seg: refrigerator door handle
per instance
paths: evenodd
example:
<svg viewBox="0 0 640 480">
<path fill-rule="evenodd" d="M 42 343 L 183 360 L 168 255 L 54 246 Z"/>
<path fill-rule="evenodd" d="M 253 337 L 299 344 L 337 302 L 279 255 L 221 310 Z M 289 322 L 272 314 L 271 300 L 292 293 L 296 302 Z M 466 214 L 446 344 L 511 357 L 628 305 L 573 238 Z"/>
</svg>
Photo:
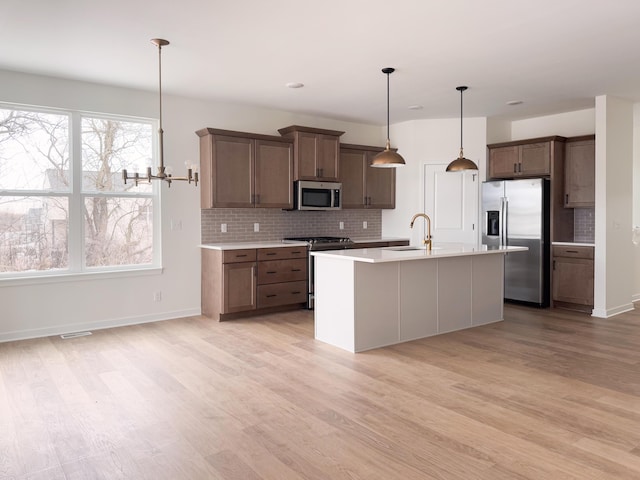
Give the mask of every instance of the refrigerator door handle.
<svg viewBox="0 0 640 480">
<path fill-rule="evenodd" d="M 501 242 L 500 242 L 502 246 L 508 246 L 508 200 L 505 196 L 500 200 L 502 200 L 502 223 Z"/>
</svg>

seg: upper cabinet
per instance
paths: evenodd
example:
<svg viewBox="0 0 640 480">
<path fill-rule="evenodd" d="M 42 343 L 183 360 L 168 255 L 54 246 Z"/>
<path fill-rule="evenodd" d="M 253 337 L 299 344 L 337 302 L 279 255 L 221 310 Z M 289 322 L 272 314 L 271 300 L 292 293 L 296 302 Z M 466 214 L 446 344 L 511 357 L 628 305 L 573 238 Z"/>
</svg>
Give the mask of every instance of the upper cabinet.
<svg viewBox="0 0 640 480">
<path fill-rule="evenodd" d="M 564 206 L 569 208 L 582 207 L 595 207 L 595 135 L 588 135 L 588 136 L 569 138 L 566 143 L 565 162 L 565 191 Z"/>
<path fill-rule="evenodd" d="M 196 132 L 200 138 L 201 208 L 229 207 L 289 208 L 293 208 L 293 143 L 291 139 L 280 137 L 206 128 Z"/>
<path fill-rule="evenodd" d="M 375 155 L 385 149 L 381 147 L 374 147 L 342 144 L 340 148 L 340 180 L 342 184 L 342 204 L 345 209 L 367 208 L 378 209 L 395 209 L 395 169 L 389 168 L 377 168 L 371 167 L 371 162 Z"/>
<path fill-rule="evenodd" d="M 292 139 L 294 146 L 294 180 L 339 181 L 339 159 L 340 137 L 344 132 L 293 125 L 278 130 L 283 137 Z"/>
<path fill-rule="evenodd" d="M 542 141 L 534 143 L 519 144 L 515 145 L 511 144 L 502 146 L 489 146 L 489 178 L 505 178 L 530 177 L 549 176 L 551 172 L 552 145 L 550 141 Z"/>
</svg>

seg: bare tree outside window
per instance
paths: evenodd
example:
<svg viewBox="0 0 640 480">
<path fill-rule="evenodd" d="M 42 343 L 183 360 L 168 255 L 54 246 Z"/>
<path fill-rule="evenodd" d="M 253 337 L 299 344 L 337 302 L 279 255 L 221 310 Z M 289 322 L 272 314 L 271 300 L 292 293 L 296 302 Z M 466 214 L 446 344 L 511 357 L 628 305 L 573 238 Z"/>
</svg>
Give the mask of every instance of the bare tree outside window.
<svg viewBox="0 0 640 480">
<path fill-rule="evenodd" d="M 142 170 L 152 165 L 153 147 L 152 125 L 147 122 L 85 116 L 72 112 L 56 113 L 6 108 L 0 108 L 0 273 L 60 270 L 80 271 L 85 267 L 115 267 L 123 265 L 143 265 L 152 263 L 154 242 L 153 211 L 155 195 L 152 186 L 124 184 L 120 173 L 123 168 Z M 74 136 L 79 134 L 82 147 L 75 162 L 70 154 Z M 80 240 L 71 244 L 82 245 L 82 252 L 69 252 L 69 238 L 74 236 Z M 70 126 L 74 114 L 80 118 L 81 132 L 72 132 Z M 82 213 L 82 223 L 78 224 L 69 213 L 74 210 Z"/>
<path fill-rule="evenodd" d="M 151 166 L 152 142 L 151 124 L 117 121 L 106 119 L 84 117 L 82 121 L 82 151 L 84 206 L 84 222 L 85 260 L 87 267 L 151 263 L 153 252 L 153 233 L 152 198 L 148 196 L 135 198 L 118 196 L 118 192 L 136 191 L 151 192 L 151 185 L 145 184 L 135 187 L 131 182 L 125 185 L 121 176 L 122 169 L 134 167 L 137 171 Z"/>
</svg>

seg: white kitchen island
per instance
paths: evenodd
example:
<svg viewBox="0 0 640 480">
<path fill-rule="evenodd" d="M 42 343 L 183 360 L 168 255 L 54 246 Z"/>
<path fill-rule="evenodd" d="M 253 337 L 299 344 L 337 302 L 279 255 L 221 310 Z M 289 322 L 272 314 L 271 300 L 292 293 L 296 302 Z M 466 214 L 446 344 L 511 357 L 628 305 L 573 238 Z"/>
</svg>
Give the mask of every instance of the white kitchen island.
<svg viewBox="0 0 640 480">
<path fill-rule="evenodd" d="M 311 252 L 315 257 L 315 338 L 319 340 L 352 352 L 357 352 L 417 339 L 503 320 L 503 291 L 504 255 L 527 251 L 527 247 L 488 247 L 483 245 L 439 244 L 430 251 L 416 247 L 397 247 Z"/>
</svg>

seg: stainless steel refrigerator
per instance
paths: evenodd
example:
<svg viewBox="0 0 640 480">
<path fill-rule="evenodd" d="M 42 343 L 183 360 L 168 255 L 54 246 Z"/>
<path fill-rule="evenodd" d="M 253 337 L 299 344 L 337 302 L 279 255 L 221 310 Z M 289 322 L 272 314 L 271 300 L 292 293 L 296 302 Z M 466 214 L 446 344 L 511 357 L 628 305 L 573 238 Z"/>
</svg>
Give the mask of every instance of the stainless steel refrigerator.
<svg viewBox="0 0 640 480">
<path fill-rule="evenodd" d="M 550 191 L 548 179 L 536 178 L 484 182 L 482 186 L 482 243 L 491 246 L 507 245 L 528 247 L 528 252 L 516 252 L 505 255 L 504 295 L 505 299 L 545 307 L 549 305 L 550 289 L 549 255 L 550 249 Z"/>
</svg>

